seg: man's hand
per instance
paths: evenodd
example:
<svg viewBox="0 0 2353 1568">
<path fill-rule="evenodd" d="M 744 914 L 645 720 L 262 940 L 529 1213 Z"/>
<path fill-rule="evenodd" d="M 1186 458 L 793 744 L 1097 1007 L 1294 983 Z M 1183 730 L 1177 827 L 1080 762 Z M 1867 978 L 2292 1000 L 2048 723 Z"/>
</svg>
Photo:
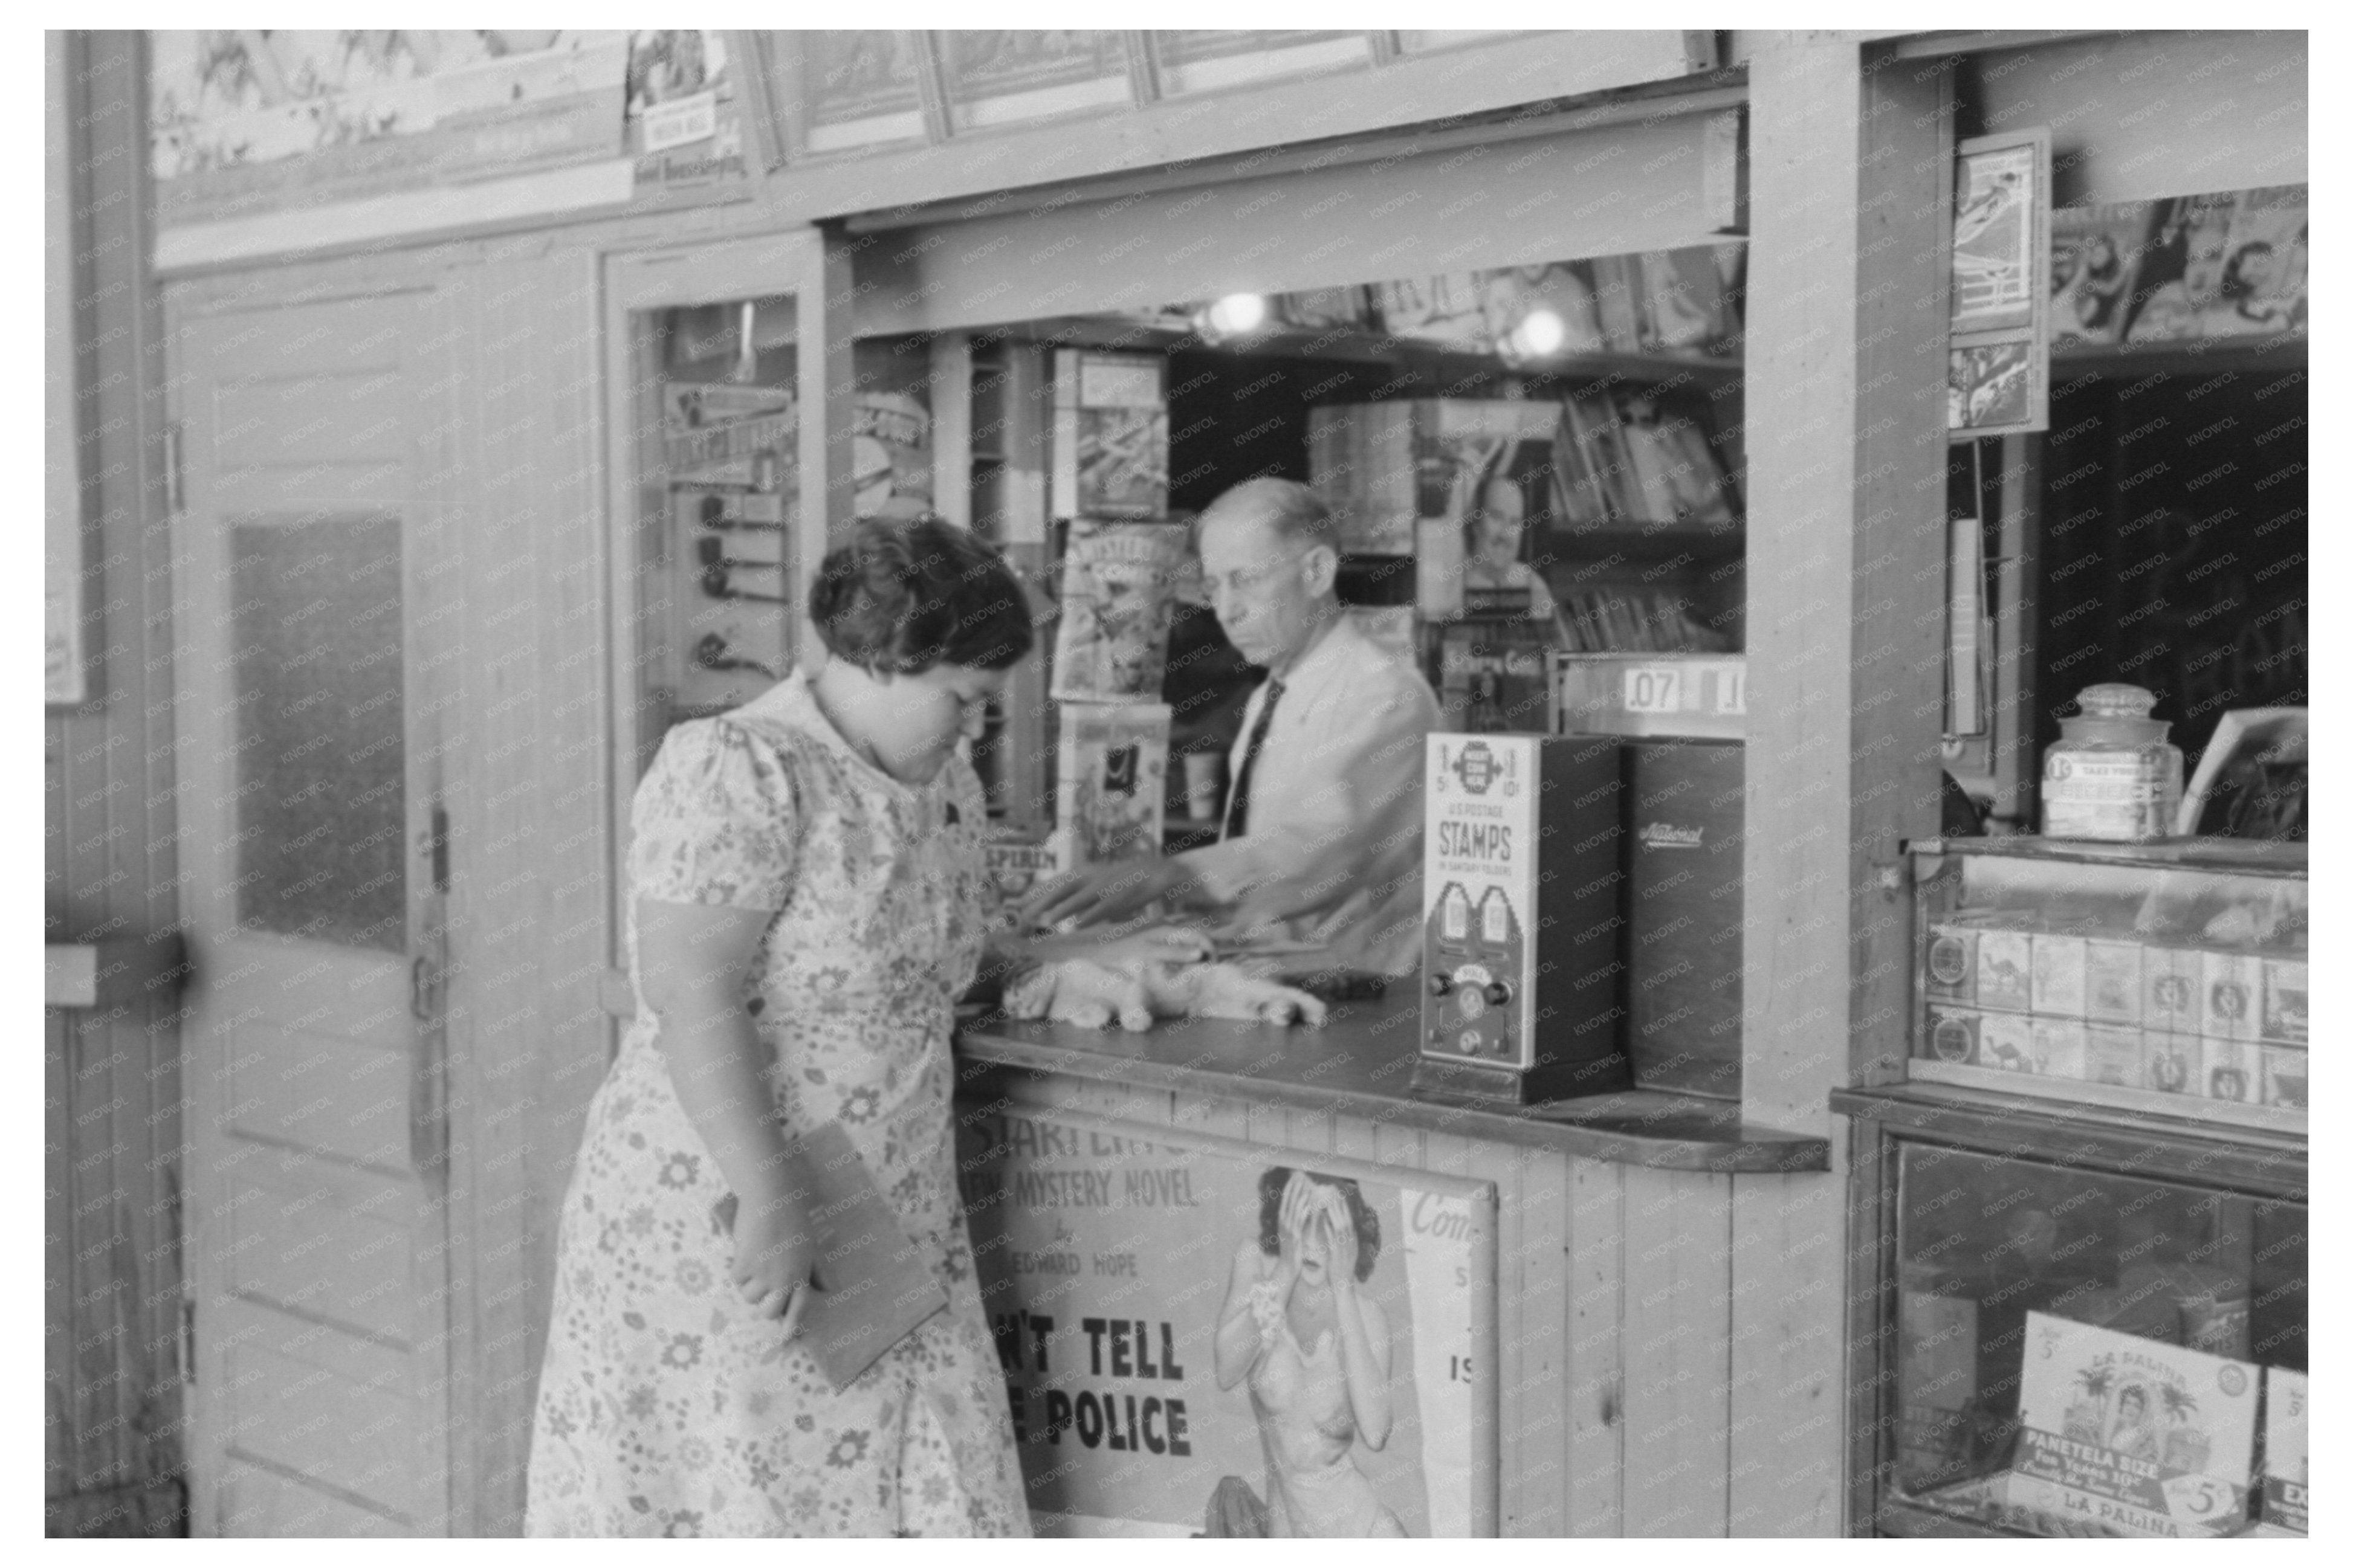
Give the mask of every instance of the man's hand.
<svg viewBox="0 0 2353 1568">
<path fill-rule="evenodd" d="M 1131 973 L 1148 965 L 1185 965 L 1208 962 L 1213 950 L 1208 934 L 1192 927 L 1156 924 L 1093 941 L 1085 935 L 1050 940 L 1040 945 L 1052 948 L 1060 956 L 1082 959 L 1102 966 Z"/>
<path fill-rule="evenodd" d="M 1197 877 L 1177 859 L 1153 858 L 1107 865 L 1060 878 L 1034 892 L 1020 910 L 1018 918 L 1025 926 L 1053 928 L 1068 921 L 1078 927 L 1116 922 L 1133 917 L 1156 900 L 1178 904 L 1199 898 L 1202 890 Z"/>
</svg>

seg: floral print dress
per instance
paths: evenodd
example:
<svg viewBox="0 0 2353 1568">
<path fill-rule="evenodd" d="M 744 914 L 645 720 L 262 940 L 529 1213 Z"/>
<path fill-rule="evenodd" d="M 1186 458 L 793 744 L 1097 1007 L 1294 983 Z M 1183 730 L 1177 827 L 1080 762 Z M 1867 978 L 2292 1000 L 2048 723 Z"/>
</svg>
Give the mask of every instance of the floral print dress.
<svg viewBox="0 0 2353 1568">
<path fill-rule="evenodd" d="M 560 1222 L 554 1294 L 528 1469 L 528 1535 L 1027 1535 L 1030 1530 L 998 1361 L 985 1319 L 956 1187 L 950 1113 L 953 1005 L 976 972 L 987 919 L 980 784 L 960 755 L 929 785 L 901 784 L 850 751 L 796 675 L 732 714 L 678 725 L 667 738 L 633 801 L 628 954 L 636 982 L 635 897 L 774 910 L 745 992 L 768 1064 L 776 1110 L 791 1134 L 839 1121 L 948 1294 L 949 1304 L 838 1394 L 810 1353 L 744 1303 L 731 1281 L 732 1244 L 712 1215 L 727 1185 L 676 1097 L 640 984 L 637 1017 L 596 1097 Z"/>
</svg>

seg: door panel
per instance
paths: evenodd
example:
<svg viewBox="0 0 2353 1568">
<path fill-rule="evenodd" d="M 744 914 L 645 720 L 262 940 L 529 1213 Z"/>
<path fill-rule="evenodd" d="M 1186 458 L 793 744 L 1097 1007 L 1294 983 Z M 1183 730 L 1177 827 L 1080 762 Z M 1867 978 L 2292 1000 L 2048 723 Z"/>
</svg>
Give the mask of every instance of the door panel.
<svg viewBox="0 0 2353 1568">
<path fill-rule="evenodd" d="M 431 572 L 443 540 L 428 500 L 431 367 L 415 356 L 431 297 L 417 293 L 197 316 L 175 323 L 174 382 L 184 434 L 185 510 L 174 522 L 179 601 L 184 917 L 196 964 L 185 1072 L 189 1254 L 196 1306 L 191 1521 L 199 1534 L 437 1534 L 447 1530 L 448 1258 L 439 1097 L 447 877 L 439 725 L 452 681 L 450 574 Z"/>
</svg>

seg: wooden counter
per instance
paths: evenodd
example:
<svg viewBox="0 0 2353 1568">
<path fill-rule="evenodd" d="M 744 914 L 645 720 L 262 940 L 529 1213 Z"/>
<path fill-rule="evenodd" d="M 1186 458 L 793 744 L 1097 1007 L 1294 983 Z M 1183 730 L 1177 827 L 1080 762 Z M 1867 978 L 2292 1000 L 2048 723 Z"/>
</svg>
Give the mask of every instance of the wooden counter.
<svg viewBox="0 0 2353 1568">
<path fill-rule="evenodd" d="M 1325 1026 L 1314 1029 L 1209 1020 L 1165 1021 L 1143 1034 L 990 1017 L 968 1022 L 959 1030 L 958 1052 L 966 1062 L 1231 1100 L 1236 1105 L 1268 1103 L 1488 1142 L 1556 1151 L 1587 1159 L 1682 1171 L 1796 1173 L 1830 1170 L 1828 1140 L 1745 1124 L 1735 1104 L 1681 1093 L 1642 1089 L 1598 1096 L 1523 1110 L 1467 1109 L 1417 1098 L 1409 1092 L 1419 998 L 1401 987 L 1377 1002 L 1335 1007 Z"/>
</svg>

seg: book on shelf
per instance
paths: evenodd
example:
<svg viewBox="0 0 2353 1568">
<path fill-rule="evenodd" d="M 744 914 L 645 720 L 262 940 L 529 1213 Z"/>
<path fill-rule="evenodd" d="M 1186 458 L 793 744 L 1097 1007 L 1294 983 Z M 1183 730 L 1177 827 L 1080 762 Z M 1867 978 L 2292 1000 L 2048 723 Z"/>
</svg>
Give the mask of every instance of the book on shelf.
<svg viewBox="0 0 2353 1568">
<path fill-rule="evenodd" d="M 1101 705 L 1071 703 L 1060 707 L 1056 808 L 1060 868 L 1068 872 L 1159 852 L 1165 807 L 1165 784 L 1172 710 L 1162 704 Z"/>
<path fill-rule="evenodd" d="M 1641 299 L 1643 289 L 1640 258 L 1632 254 L 1593 258 L 1588 264 L 1593 279 L 1598 317 L 1606 351 L 1635 354 L 1643 349 Z"/>
<path fill-rule="evenodd" d="M 1169 440 L 1164 357 L 1066 349 L 1055 351 L 1055 426 L 1052 506 L 1057 518 L 1148 519 L 1166 513 Z"/>
<path fill-rule="evenodd" d="M 1651 525 L 1729 525 L 1738 520 L 1737 500 L 1723 463 L 1702 423 L 1661 396 L 1600 392 L 1572 395 L 1559 405 L 1560 430 L 1555 441 L 1552 511 L 1568 529 Z"/>
<path fill-rule="evenodd" d="M 1730 651 L 1727 637 L 1693 619 L 1687 600 L 1671 589 L 1613 584 L 1571 589 L 1557 595 L 1558 621 L 1572 652 L 1657 652 L 1715 653 Z"/>
<path fill-rule="evenodd" d="M 1337 512 L 1342 552 L 1354 554 L 1416 554 L 1418 525 L 1443 523 L 1463 532 L 1474 522 L 1523 527 L 1549 510 L 1550 471 L 1558 416 L 1556 405 L 1537 400 L 1419 399 L 1310 408 L 1308 420 L 1310 482 Z"/>
<path fill-rule="evenodd" d="M 1071 522 L 1060 570 L 1060 613 L 1054 648 L 1050 696 L 1057 700 L 1147 703 L 1159 700 L 1178 579 L 1189 551 L 1187 525 L 1173 521 L 1124 522 L 1082 517 Z"/>
<path fill-rule="evenodd" d="M 1642 348 L 1648 353 L 1703 354 L 1734 335 L 1725 283 L 1715 246 L 1700 246 L 1641 253 L 1636 259 L 1641 290 L 1638 322 Z"/>
</svg>

